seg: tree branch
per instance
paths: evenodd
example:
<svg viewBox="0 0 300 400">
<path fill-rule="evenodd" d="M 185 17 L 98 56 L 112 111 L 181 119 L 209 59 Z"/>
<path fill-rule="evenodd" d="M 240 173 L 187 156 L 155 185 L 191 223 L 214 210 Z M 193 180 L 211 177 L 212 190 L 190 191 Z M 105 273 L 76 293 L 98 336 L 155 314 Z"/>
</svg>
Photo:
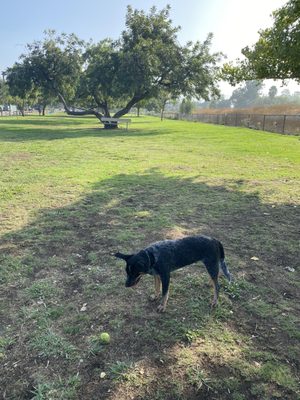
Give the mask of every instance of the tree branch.
<svg viewBox="0 0 300 400">
<path fill-rule="evenodd" d="M 110 115 L 107 102 L 106 100 L 102 101 L 101 101 L 98 96 L 94 91 L 93 96 L 95 101 L 98 107 L 102 109 L 105 117 L 110 117 Z"/>
<path fill-rule="evenodd" d="M 93 115 L 97 117 L 100 121 L 103 116 L 102 114 L 95 110 L 91 109 L 76 111 L 71 110 L 63 96 L 60 92 L 57 92 L 57 94 L 59 98 L 62 102 L 65 110 L 68 115 L 80 116 L 89 115 Z"/>
<path fill-rule="evenodd" d="M 146 92 L 142 93 L 144 94 L 137 95 L 135 94 L 132 98 L 126 105 L 125 107 L 115 113 L 113 117 L 116 118 L 118 118 L 128 113 L 133 106 L 141 100 L 145 98 L 146 97 L 148 93 Z"/>
</svg>

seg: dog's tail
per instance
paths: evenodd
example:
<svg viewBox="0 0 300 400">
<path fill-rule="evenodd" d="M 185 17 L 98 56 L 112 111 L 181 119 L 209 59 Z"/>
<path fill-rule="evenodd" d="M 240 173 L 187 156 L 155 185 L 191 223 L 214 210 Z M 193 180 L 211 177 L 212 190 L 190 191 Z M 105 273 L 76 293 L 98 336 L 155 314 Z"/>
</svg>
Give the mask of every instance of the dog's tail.
<svg viewBox="0 0 300 400">
<path fill-rule="evenodd" d="M 226 262 L 225 261 L 225 254 L 224 249 L 222 243 L 218 241 L 219 248 L 220 252 L 220 260 L 221 268 L 225 276 L 228 280 L 230 283 L 232 280 L 232 278 L 227 266 Z"/>
</svg>

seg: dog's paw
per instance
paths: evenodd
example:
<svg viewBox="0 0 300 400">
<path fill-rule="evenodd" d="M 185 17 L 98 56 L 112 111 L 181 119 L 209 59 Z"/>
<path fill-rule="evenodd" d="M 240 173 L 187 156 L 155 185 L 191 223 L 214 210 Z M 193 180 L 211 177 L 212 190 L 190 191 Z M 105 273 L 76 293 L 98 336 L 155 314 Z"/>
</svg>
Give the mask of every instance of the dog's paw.
<svg viewBox="0 0 300 400">
<path fill-rule="evenodd" d="M 161 313 L 165 312 L 166 307 L 161 304 L 157 307 L 157 312 Z"/>
</svg>

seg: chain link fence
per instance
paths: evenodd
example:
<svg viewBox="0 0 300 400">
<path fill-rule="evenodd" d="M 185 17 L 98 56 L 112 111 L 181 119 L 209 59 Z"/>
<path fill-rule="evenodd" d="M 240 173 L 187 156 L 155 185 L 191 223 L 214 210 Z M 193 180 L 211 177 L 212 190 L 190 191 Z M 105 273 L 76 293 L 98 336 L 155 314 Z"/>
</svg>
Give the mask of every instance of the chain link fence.
<svg viewBox="0 0 300 400">
<path fill-rule="evenodd" d="M 238 113 L 218 114 L 192 114 L 188 115 L 184 114 L 165 112 L 163 117 L 172 119 L 183 120 L 216 124 L 231 126 L 242 126 L 254 129 L 285 134 L 300 135 L 300 115 L 277 115 L 255 114 L 242 114 Z"/>
</svg>

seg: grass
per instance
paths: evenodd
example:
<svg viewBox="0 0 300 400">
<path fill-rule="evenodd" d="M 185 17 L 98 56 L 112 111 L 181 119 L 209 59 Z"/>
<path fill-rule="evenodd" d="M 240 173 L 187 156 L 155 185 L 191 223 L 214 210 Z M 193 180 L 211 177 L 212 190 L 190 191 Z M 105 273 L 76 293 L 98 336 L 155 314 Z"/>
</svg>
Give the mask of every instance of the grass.
<svg viewBox="0 0 300 400">
<path fill-rule="evenodd" d="M 48 117 L 0 118 L 0 320 L 0 394 L 6 399 L 154 399 L 158 400 L 195 399 L 299 399 L 299 292 L 300 284 L 298 263 L 299 191 L 299 138 L 244 129 L 177 121 L 160 121 L 154 118 L 134 118 L 130 129 L 106 132 L 92 118 Z M 197 233 L 215 236 L 223 242 L 229 267 L 235 278 L 234 284 L 229 285 L 221 278 L 220 306 L 212 313 L 209 307 L 212 293 L 205 269 L 197 265 L 175 272 L 171 280 L 171 293 L 166 314 L 159 315 L 148 298 L 153 291 L 153 281 L 146 276 L 134 291 L 124 288 L 124 265 L 110 255 L 116 251 L 134 251 L 154 241 Z M 111 343 L 105 346 L 96 341 L 102 331 L 110 333 Z"/>
</svg>

